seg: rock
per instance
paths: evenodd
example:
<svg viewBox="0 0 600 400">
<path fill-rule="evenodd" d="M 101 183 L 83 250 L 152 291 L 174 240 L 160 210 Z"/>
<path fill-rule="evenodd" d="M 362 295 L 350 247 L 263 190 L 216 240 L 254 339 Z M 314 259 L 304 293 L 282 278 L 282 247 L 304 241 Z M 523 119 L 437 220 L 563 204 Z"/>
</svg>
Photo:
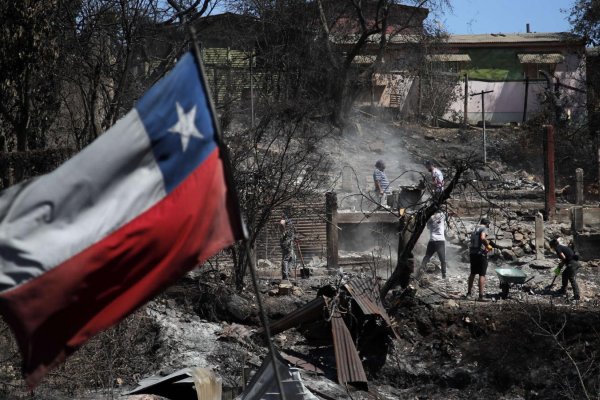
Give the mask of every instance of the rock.
<svg viewBox="0 0 600 400">
<path fill-rule="evenodd" d="M 550 260 L 535 260 L 529 264 L 530 268 L 537 269 L 550 269 L 556 267 L 557 264 L 556 261 Z"/>
<path fill-rule="evenodd" d="M 286 344 L 287 340 L 287 336 L 286 336 L 282 334 L 278 334 L 280 335 L 276 335 L 275 340 L 279 347 L 281 347 Z"/>
<path fill-rule="evenodd" d="M 507 249 L 503 249 L 501 253 L 502 257 L 506 260 L 509 261 L 513 261 L 517 258 L 516 257 L 512 250 Z"/>
<path fill-rule="evenodd" d="M 520 247 L 514 247 L 512 250 L 514 255 L 518 258 L 523 257 L 525 255 L 525 251 Z"/>
<path fill-rule="evenodd" d="M 451 299 L 446 302 L 446 306 L 450 308 L 459 308 L 459 304 L 455 301 Z"/>
<path fill-rule="evenodd" d="M 571 235 L 572 233 L 571 226 L 567 224 L 561 224 L 560 226 L 560 230 L 563 235 Z"/>
<path fill-rule="evenodd" d="M 273 268 L 274 266 L 274 265 L 271 261 L 264 259 L 259 259 L 258 261 L 257 259 L 257 264 L 258 268 Z"/>
<path fill-rule="evenodd" d="M 298 286 L 294 286 L 292 289 L 292 294 L 295 296 L 300 296 L 304 294 L 303 290 L 299 287 Z"/>
<path fill-rule="evenodd" d="M 499 249 L 511 249 L 513 244 L 513 243 L 512 239 L 503 239 L 501 240 L 500 240 L 495 243 L 496 245 Z"/>
<path fill-rule="evenodd" d="M 278 289 L 278 294 L 281 295 L 287 295 L 292 294 L 294 288 L 292 284 L 288 281 L 283 281 L 279 284 Z"/>
<path fill-rule="evenodd" d="M 516 232 L 513 235 L 514 242 L 515 241 L 520 242 L 524 240 L 524 235 L 522 233 Z"/>
</svg>

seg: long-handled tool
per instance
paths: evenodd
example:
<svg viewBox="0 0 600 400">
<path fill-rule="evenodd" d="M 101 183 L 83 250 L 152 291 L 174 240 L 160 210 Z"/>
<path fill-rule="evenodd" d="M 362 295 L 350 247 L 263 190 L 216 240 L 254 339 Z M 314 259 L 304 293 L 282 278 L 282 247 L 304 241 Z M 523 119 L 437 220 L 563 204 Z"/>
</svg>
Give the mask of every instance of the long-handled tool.
<svg viewBox="0 0 600 400">
<path fill-rule="evenodd" d="M 554 276 L 555 275 L 550 285 L 549 285 L 545 287 L 545 291 L 549 291 L 553 286 L 557 278 L 560 274 L 560 268 L 558 273 L 555 272 Z M 556 267 L 559 268 L 561 267 Z"/>
<path fill-rule="evenodd" d="M 302 254 L 299 241 L 296 241 L 296 243 L 302 266 L 303 270 L 307 269 L 306 268 L 306 267 Z M 297 265 L 295 265 L 295 278 L 297 278 Z"/>
</svg>

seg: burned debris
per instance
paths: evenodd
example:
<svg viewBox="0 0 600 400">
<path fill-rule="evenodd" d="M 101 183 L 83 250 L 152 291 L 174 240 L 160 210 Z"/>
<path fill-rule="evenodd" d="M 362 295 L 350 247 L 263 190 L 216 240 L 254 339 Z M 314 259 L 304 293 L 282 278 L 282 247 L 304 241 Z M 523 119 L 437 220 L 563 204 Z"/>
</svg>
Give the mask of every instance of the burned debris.
<svg viewBox="0 0 600 400">
<path fill-rule="evenodd" d="M 391 321 L 378 294 L 379 286 L 375 279 L 357 278 L 342 278 L 336 286 L 330 285 L 320 288 L 317 293 L 317 297 L 302 307 L 270 324 L 271 333 L 275 335 L 295 327 L 301 332 L 308 330 L 308 339 L 316 328 L 322 332 L 330 331 L 329 343 L 333 345 L 335 356 L 335 365 L 328 367 L 336 369 L 338 383 L 342 385 L 351 384 L 364 390 L 368 388 L 367 374 L 364 369 L 375 375 L 385 362 L 387 351 L 395 334 Z M 320 341 L 328 339 L 320 337 Z"/>
</svg>

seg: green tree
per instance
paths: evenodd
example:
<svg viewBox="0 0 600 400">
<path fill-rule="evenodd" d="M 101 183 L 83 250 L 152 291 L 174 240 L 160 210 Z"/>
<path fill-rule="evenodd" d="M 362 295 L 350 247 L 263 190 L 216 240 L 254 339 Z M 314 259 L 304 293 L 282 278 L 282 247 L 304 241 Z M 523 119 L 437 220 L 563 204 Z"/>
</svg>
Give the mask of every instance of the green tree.
<svg viewBox="0 0 600 400">
<path fill-rule="evenodd" d="M 573 32 L 582 36 L 583 36 L 590 45 L 597 46 L 600 44 L 600 0 L 577 0 L 574 4 L 570 11 L 569 21 L 572 25 Z"/>
</svg>

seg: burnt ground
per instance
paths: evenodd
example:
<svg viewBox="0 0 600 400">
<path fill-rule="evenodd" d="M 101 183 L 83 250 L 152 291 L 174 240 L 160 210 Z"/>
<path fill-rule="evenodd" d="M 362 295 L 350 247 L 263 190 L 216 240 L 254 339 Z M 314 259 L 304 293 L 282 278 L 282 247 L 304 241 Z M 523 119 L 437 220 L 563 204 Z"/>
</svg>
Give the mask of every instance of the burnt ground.
<svg viewBox="0 0 600 400">
<path fill-rule="evenodd" d="M 336 384 L 336 364 L 328 325 L 323 321 L 299 326 L 276 335 L 274 341 L 279 350 L 314 364 L 322 373 L 303 371 L 302 375 L 306 386 L 321 398 L 440 399 L 464 399 L 480 396 L 485 398 L 524 399 L 584 398 L 583 386 L 591 395 L 599 392 L 597 349 L 600 345 L 597 285 L 598 271 L 585 266 L 579 278 L 584 288 L 584 300 L 575 305 L 566 299 L 544 292 L 543 288 L 551 279 L 550 270 L 535 270 L 540 281 L 510 289 L 508 299 L 500 299 L 496 276 L 490 273 L 486 302 L 464 299 L 467 265 L 454 261 L 449 268 L 447 280 L 442 280 L 433 264 L 405 291 L 396 290 L 385 299 L 399 339 L 392 340 L 388 352 L 380 353 L 385 341 L 377 341 L 360 349 L 369 378 L 369 393 L 350 387 L 344 388 Z M 234 394 L 243 383 L 242 372 L 256 369 L 265 355 L 260 339 L 249 336 L 259 327 L 255 302 L 250 290 L 238 295 L 229 291 L 211 292 L 205 283 L 217 278 L 199 275 L 187 280 L 187 285 L 196 280 L 203 282 L 191 297 L 189 288 L 178 293 L 178 287 L 173 287 L 163 298 L 148 307 L 150 314 L 159 303 L 157 321 L 164 329 L 158 363 L 165 374 L 184 365 L 200 365 L 214 367 L 223 378 L 227 390 Z M 330 275 L 320 272 L 308 279 L 298 279 L 291 295 L 276 295 L 279 281 L 269 278 L 272 271 L 262 269 L 261 286 L 269 318 L 276 320 L 316 297 L 319 289 L 328 284 L 336 285 L 342 277 L 337 273 Z M 344 278 L 372 275 L 373 265 L 344 269 Z M 383 358 L 378 368 L 369 368 L 367 359 L 374 354 Z M 522 265 L 529 274 L 528 265 Z"/>
<path fill-rule="evenodd" d="M 301 372 L 306 386 L 321 399 L 454 399 L 481 398 L 516 399 L 597 398 L 600 391 L 598 352 L 600 348 L 600 273 L 597 260 L 584 264 L 578 277 L 584 299 L 577 304 L 544 290 L 552 279 L 551 270 L 535 268 L 531 245 L 532 222 L 525 216 L 504 213 L 497 216 L 491 229 L 498 241 L 510 242 L 492 258 L 488 271 L 487 302 L 480 302 L 464 298 L 468 273 L 465 236 L 474 221 L 458 216 L 447 246 L 449 257 L 448 279 L 442 281 L 436 258 L 414 278 L 409 289 L 393 291 L 385 301 L 398 336 L 382 354 L 380 342 L 373 342 L 374 348 L 363 347 L 361 355 L 378 354 L 378 368 L 368 368 L 369 392 L 337 385 L 335 359 L 329 332 L 322 324 L 293 328 L 275 336 L 275 343 L 281 351 L 307 359 L 323 372 Z M 266 352 L 260 339 L 251 335 L 260 327 L 255 298 L 249 284 L 240 294 L 231 289 L 231 266 L 214 263 L 190 274 L 118 326 L 93 339 L 46 379 L 34 392 L 26 391 L 18 372 L 20 361 L 14 343 L 5 326 L 0 326 L 0 398 L 79 399 L 112 398 L 129 390 L 142 378 L 151 375 L 165 375 L 184 367 L 195 366 L 212 368 L 223 378 L 225 399 L 238 393 L 264 359 Z M 371 171 L 370 159 L 389 156 L 392 171 L 401 174 L 407 166 L 419 171 L 422 159 L 434 159 L 444 168 L 453 158 L 479 151 L 482 131 L 415 126 L 390 122 L 383 126 L 373 120 L 363 119 L 356 123 L 361 126 L 337 141 L 342 149 L 347 144 L 358 150 L 366 148 L 370 153 L 359 160 L 368 175 Z M 538 190 L 541 180 L 541 144 L 531 132 L 511 127 L 488 130 L 488 159 L 493 170 L 504 177 L 515 177 L 511 184 L 517 190 L 525 181 Z M 328 271 L 316 259 L 310 279 L 297 279 L 290 295 L 277 295 L 278 260 L 271 260 L 273 264 L 261 263 L 260 284 L 269 319 L 275 321 L 316 297 L 319 289 L 328 284 L 337 285 L 344 277 L 337 271 Z M 343 273 L 346 277 L 378 275 L 387 279 L 389 259 L 372 257 L 387 252 L 376 249 L 361 253 L 342 253 Z M 521 286 L 511 288 L 507 299 L 502 299 L 494 267 L 510 266 L 522 269 L 532 280 Z M 549 225 L 546 238 L 558 235 L 569 238 L 569 225 Z M 567 161 L 561 167 L 558 187 L 569 184 Z M 423 255 L 426 231 L 414 252 L 418 262 Z M 394 148 L 403 148 L 398 159 L 394 158 Z M 556 262 L 551 253 L 545 250 L 550 263 Z M 379 132 L 374 138 L 368 132 Z"/>
</svg>

